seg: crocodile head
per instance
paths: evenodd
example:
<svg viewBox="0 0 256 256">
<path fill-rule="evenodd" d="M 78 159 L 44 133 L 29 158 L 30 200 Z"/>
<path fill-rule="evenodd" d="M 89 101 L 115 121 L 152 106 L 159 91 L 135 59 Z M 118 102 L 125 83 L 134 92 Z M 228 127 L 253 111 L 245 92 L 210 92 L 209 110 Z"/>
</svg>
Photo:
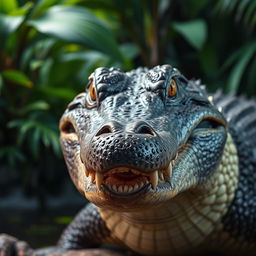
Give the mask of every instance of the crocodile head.
<svg viewBox="0 0 256 256">
<path fill-rule="evenodd" d="M 98 68 L 90 75 L 88 85 L 85 92 L 78 95 L 68 106 L 60 121 L 61 143 L 68 169 L 71 177 L 78 190 L 97 206 L 120 211 L 134 210 L 139 208 L 152 206 L 169 200 L 182 191 L 201 187 L 212 177 L 219 163 L 226 140 L 226 122 L 223 116 L 209 101 L 205 92 L 198 82 L 188 80 L 176 69 L 169 65 L 157 66 L 152 69 L 141 68 L 125 73 L 115 68 Z"/>
</svg>

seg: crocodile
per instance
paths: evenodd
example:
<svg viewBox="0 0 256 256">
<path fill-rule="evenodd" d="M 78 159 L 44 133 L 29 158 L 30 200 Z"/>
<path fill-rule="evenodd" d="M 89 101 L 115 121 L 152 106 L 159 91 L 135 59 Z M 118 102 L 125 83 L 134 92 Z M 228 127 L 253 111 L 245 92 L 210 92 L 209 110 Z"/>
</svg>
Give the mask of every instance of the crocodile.
<svg viewBox="0 0 256 256">
<path fill-rule="evenodd" d="M 255 254 L 256 240 L 256 101 L 232 95 L 225 95 L 220 91 L 214 94 L 209 94 L 199 80 L 189 80 L 177 69 L 169 65 L 161 65 L 150 69 L 141 67 L 128 72 L 123 72 L 117 68 L 98 68 L 89 76 L 86 90 L 74 98 L 65 111 L 60 121 L 61 145 L 70 176 L 77 189 L 90 201 L 78 214 L 70 225 L 66 228 L 54 250 L 79 250 L 98 247 L 103 244 L 112 244 L 140 255 L 192 255 L 200 253 L 216 252 L 222 255 L 233 255 L 240 253 Z"/>
</svg>

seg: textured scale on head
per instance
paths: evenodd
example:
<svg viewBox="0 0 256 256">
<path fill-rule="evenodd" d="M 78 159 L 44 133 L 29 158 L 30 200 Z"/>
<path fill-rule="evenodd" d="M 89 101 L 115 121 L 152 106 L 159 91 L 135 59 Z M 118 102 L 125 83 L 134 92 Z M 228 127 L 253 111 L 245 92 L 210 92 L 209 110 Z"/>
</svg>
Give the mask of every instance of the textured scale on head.
<svg viewBox="0 0 256 256">
<path fill-rule="evenodd" d="M 193 81 L 189 81 L 176 69 L 167 64 L 150 69 L 142 68 L 126 73 L 114 68 L 98 68 L 90 76 L 86 92 L 79 95 L 71 102 L 62 118 L 60 126 L 62 133 L 61 138 L 62 146 L 72 179 L 81 192 L 91 201 L 97 205 L 120 210 L 129 208 L 130 209 L 162 202 L 182 191 L 189 188 L 204 184 L 205 180 L 212 175 L 220 160 L 226 139 L 226 122 L 223 116 L 209 101 L 204 90 Z"/>
<path fill-rule="evenodd" d="M 221 93 L 209 96 L 199 81 L 188 80 L 176 69 L 169 65 L 161 65 L 151 69 L 141 68 L 127 72 L 114 68 L 98 68 L 90 75 L 88 85 L 85 91 L 77 96 L 68 106 L 60 121 L 61 144 L 71 178 L 80 192 L 97 207 L 91 205 L 81 216 L 96 219 L 97 223 L 83 225 L 84 221 L 75 220 L 75 227 L 82 225 L 84 231 L 73 231 L 81 237 L 83 233 L 87 238 L 93 236 L 94 232 L 104 233 L 95 243 L 107 241 L 127 247 L 138 253 L 145 255 L 181 255 L 201 249 L 234 249 L 232 253 L 244 248 L 255 248 L 256 232 L 256 192 L 256 146 L 256 102 L 232 96 L 226 96 Z M 70 234 L 74 229 L 72 225 L 67 230 L 60 243 L 66 248 L 76 248 Z"/>
</svg>

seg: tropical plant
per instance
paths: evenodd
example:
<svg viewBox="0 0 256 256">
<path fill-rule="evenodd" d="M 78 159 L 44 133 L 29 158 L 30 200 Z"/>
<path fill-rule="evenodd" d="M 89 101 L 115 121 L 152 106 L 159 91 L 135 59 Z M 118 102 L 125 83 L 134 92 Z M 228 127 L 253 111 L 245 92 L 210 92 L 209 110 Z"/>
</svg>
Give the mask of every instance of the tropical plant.
<svg viewBox="0 0 256 256">
<path fill-rule="evenodd" d="M 244 22 L 247 25 L 251 26 L 252 28 L 255 27 L 256 21 L 256 15 L 255 17 L 256 9 L 256 1 L 254 0 L 249 0 L 251 1 L 245 0 L 219 0 L 217 7 L 223 11 L 224 12 L 228 12 L 233 14 L 236 20 Z"/>
<path fill-rule="evenodd" d="M 238 36 L 240 38 L 239 42 L 239 46 L 231 53 L 229 57 L 222 67 L 222 71 L 230 68 L 230 72 L 227 83 L 227 91 L 230 92 L 235 93 L 239 91 L 240 93 L 246 91 L 249 95 L 255 94 L 256 92 L 255 84 L 256 72 L 256 38 L 255 34 L 256 28 L 256 1 L 254 0 L 249 1 L 245 0 L 219 0 L 217 7 L 219 11 L 233 15 L 233 22 L 237 22 L 239 27 L 239 23 L 243 23 L 242 27 L 242 31 L 237 32 L 234 36 Z"/>
</svg>

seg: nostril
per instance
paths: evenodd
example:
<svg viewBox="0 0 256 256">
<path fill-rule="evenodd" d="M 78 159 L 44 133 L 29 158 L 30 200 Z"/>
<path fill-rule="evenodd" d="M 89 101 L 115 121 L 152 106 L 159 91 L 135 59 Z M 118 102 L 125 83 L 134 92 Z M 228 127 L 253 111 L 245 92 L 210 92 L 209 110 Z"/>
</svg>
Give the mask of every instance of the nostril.
<svg viewBox="0 0 256 256">
<path fill-rule="evenodd" d="M 123 131 L 123 125 L 120 123 L 116 121 L 112 121 L 105 123 L 98 131 L 95 136 L 99 136 L 105 134 L 111 134 L 121 132 Z"/>
<path fill-rule="evenodd" d="M 138 127 L 137 128 L 135 131 L 137 134 L 145 134 L 153 136 L 155 135 L 155 133 L 152 128 L 146 125 L 142 125 Z"/>
<path fill-rule="evenodd" d="M 104 126 L 97 132 L 95 136 L 99 136 L 103 134 L 108 134 L 113 132 L 112 127 L 108 126 L 110 125 L 106 125 Z"/>
</svg>

